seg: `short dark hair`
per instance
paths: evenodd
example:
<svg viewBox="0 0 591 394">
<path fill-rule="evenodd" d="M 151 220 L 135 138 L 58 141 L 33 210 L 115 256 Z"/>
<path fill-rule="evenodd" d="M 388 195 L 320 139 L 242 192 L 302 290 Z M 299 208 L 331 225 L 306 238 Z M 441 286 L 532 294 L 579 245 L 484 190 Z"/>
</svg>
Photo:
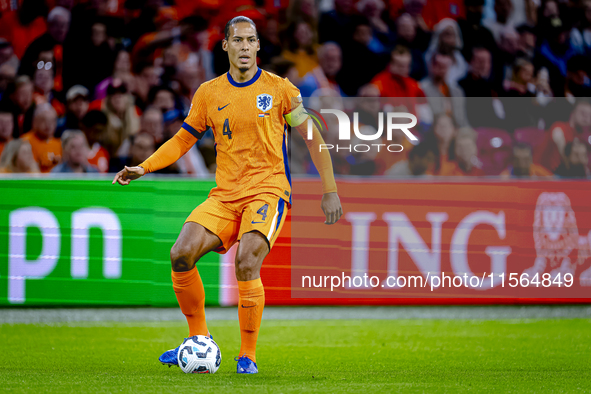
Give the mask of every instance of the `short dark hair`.
<svg viewBox="0 0 591 394">
<path fill-rule="evenodd" d="M 393 57 L 397 55 L 400 56 L 404 55 L 408 55 L 411 56 L 411 53 L 408 47 L 401 45 L 396 45 L 394 49 L 391 52 L 391 56 Z"/>
<path fill-rule="evenodd" d="M 98 110 L 91 110 L 86 114 L 82 120 L 82 124 L 87 128 L 89 128 L 94 126 L 98 124 L 103 125 L 107 125 L 108 121 L 107 117 L 102 111 Z"/>
<path fill-rule="evenodd" d="M 254 27 L 255 31 L 257 30 L 256 25 L 253 20 L 247 17 L 243 16 L 237 16 L 228 21 L 225 27 L 224 31 L 225 39 L 227 40 L 229 39 L 230 29 L 233 25 L 244 22 L 249 23 Z M 257 32 L 257 39 L 258 37 L 258 30 Z"/>
</svg>

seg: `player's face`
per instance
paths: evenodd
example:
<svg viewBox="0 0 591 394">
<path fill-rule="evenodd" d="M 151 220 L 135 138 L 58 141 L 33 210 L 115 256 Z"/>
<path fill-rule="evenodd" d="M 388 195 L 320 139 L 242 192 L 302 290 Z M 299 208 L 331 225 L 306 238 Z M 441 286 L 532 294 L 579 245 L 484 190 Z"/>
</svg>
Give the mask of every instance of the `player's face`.
<svg viewBox="0 0 591 394">
<path fill-rule="evenodd" d="M 260 48 L 260 44 L 257 38 L 257 33 L 254 27 L 249 22 L 241 22 L 231 26 L 228 40 L 223 40 L 223 49 L 228 52 L 229 60 L 231 65 L 237 68 L 241 71 L 247 71 L 256 65 L 256 56 L 257 52 Z"/>
</svg>

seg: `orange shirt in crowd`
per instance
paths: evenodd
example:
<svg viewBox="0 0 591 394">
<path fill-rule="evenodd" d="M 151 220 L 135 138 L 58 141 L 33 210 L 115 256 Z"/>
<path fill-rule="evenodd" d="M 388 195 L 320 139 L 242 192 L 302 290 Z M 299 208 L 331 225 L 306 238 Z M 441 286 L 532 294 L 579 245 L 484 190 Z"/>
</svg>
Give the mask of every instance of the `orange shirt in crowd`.
<svg viewBox="0 0 591 394">
<path fill-rule="evenodd" d="M 98 168 L 99 172 L 104 173 L 108 172 L 109 166 L 109 161 L 110 157 L 108 151 L 98 143 L 95 143 L 91 148 L 88 158 L 88 163 Z"/>
<path fill-rule="evenodd" d="M 33 22 L 26 26 L 21 25 L 19 21 L 17 11 L 3 13 L 0 19 L 0 37 L 4 38 L 12 44 L 14 52 L 19 59 L 21 59 L 29 45 L 37 38 L 47 31 L 47 26 L 45 20 L 41 17 L 36 18 Z"/>
<path fill-rule="evenodd" d="M 51 171 L 51 169 L 61 161 L 62 151 L 61 141 L 57 138 L 52 138 L 45 140 L 40 139 L 38 135 L 34 131 L 30 131 L 22 136 L 21 138 L 31 143 L 33 155 L 39 166 L 41 172 L 46 173 Z"/>
<path fill-rule="evenodd" d="M 412 78 L 394 75 L 387 69 L 375 75 L 371 82 L 380 92 L 380 97 L 395 98 L 399 98 L 391 101 L 391 103 L 394 107 L 403 106 L 409 111 L 415 114 L 417 113 L 416 105 L 426 103 L 424 93 L 420 87 L 418 82 Z"/>
</svg>

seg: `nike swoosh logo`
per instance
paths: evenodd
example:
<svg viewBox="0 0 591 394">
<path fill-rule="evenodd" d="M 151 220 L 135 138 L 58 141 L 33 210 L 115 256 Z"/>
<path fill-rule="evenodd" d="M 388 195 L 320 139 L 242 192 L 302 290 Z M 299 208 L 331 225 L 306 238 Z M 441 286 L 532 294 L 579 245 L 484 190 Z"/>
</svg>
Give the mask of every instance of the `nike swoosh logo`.
<svg viewBox="0 0 591 394">
<path fill-rule="evenodd" d="M 218 105 L 218 111 L 220 111 L 229 105 L 231 104 L 229 102 L 228 104 L 220 108 Z"/>
<path fill-rule="evenodd" d="M 251 308 L 256 306 L 258 305 L 247 306 L 241 305 L 242 308 Z"/>
<path fill-rule="evenodd" d="M 264 221 L 260 222 L 251 221 L 251 224 L 261 224 L 266 223 Z"/>
</svg>

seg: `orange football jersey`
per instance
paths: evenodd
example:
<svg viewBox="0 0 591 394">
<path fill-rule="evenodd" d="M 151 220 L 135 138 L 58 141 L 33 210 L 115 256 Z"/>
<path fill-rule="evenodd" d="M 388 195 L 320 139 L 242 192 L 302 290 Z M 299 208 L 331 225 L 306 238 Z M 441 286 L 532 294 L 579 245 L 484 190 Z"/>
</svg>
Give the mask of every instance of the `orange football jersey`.
<svg viewBox="0 0 591 394">
<path fill-rule="evenodd" d="M 290 203 L 291 195 L 291 182 L 288 161 L 287 145 L 288 141 L 287 126 L 284 116 L 291 112 L 294 99 L 300 95 L 299 90 L 288 80 L 259 69 L 250 81 L 242 83 L 235 82 L 229 73 L 202 84 L 194 95 L 190 111 L 182 127 L 197 138 L 201 138 L 210 128 L 214 133 L 217 157 L 216 186 L 208 195 L 220 201 L 233 201 L 244 197 L 266 192 L 273 193 Z"/>
</svg>

